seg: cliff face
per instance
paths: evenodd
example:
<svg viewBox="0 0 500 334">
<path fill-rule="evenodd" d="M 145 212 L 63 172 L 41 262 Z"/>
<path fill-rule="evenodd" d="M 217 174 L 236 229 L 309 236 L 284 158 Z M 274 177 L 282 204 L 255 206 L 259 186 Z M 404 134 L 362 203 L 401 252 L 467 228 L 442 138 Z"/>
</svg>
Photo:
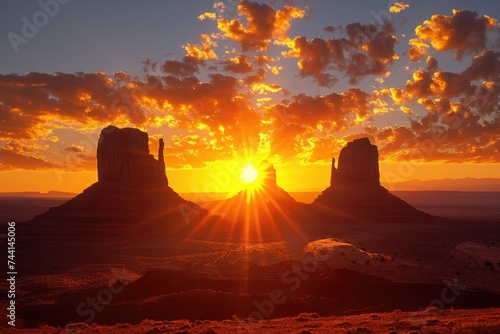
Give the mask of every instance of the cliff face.
<svg viewBox="0 0 500 334">
<path fill-rule="evenodd" d="M 155 160 L 153 156 L 149 154 L 148 139 L 148 134 L 137 129 L 129 128 L 120 129 L 114 126 L 109 126 L 102 130 L 99 140 L 97 152 L 98 170 L 98 180 L 101 182 L 109 181 L 151 183 L 168 183 L 165 171 L 165 163 L 163 157 L 163 140 L 160 138 L 160 148 L 158 153 L 159 161 Z"/>
</svg>

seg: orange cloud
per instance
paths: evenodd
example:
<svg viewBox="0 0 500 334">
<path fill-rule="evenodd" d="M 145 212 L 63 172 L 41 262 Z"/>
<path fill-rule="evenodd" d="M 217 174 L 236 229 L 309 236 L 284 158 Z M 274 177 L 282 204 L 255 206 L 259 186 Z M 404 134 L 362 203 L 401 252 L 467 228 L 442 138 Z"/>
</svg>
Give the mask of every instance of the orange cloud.
<svg viewBox="0 0 500 334">
<path fill-rule="evenodd" d="M 401 106 L 400 109 L 403 113 L 410 115 L 414 114 L 413 113 L 413 110 L 410 108 L 405 106 Z"/>
<path fill-rule="evenodd" d="M 212 48 L 217 47 L 217 43 L 213 41 L 211 37 L 206 34 L 200 34 L 201 44 L 193 44 L 187 43 L 183 48 L 185 49 L 187 56 L 195 59 L 202 60 L 202 61 L 211 59 L 212 60 L 217 60 L 218 58 L 217 54 Z"/>
<path fill-rule="evenodd" d="M 405 97 L 403 92 L 401 89 L 397 88 L 390 88 L 391 97 L 393 101 L 397 104 L 400 104 L 404 102 L 405 101 Z"/>
<path fill-rule="evenodd" d="M 428 65 L 426 70 L 419 69 L 413 73 L 413 81 L 408 80 L 405 87 L 408 94 L 413 97 L 422 99 L 434 96 L 449 98 L 457 97 L 462 95 L 469 96 L 474 96 L 475 92 L 478 88 L 473 82 L 480 79 L 487 80 L 492 80 L 500 75 L 500 63 L 499 59 L 500 53 L 492 51 L 486 51 L 479 55 L 474 57 L 470 65 L 463 71 L 459 73 L 447 72 L 439 70 L 437 66 L 437 62 L 434 58 L 430 57 L 426 60 Z"/>
<path fill-rule="evenodd" d="M 423 42 L 419 39 L 418 38 L 414 38 L 409 40 L 409 45 L 411 45 L 411 47 L 409 51 L 408 52 L 409 57 L 411 61 L 416 61 L 420 59 L 427 54 L 429 46 L 429 45 Z"/>
<path fill-rule="evenodd" d="M 306 14 L 305 10 L 292 6 L 286 6 L 282 9 L 277 11 L 275 15 L 274 29 L 273 36 L 276 40 L 275 39 L 275 44 L 280 45 L 290 45 L 291 41 L 291 38 L 287 36 L 288 31 L 290 28 L 291 23 L 290 23 L 292 19 L 303 18 Z"/>
<path fill-rule="evenodd" d="M 437 51 L 447 51 L 449 50 L 456 51 L 456 56 L 459 60 L 464 52 L 478 52 L 487 48 L 487 31 L 499 25 L 496 20 L 486 15 L 479 16 L 477 12 L 466 10 L 453 10 L 451 16 L 441 15 L 437 14 L 432 16 L 430 20 L 425 20 L 422 25 L 417 26 L 415 30 L 416 36 L 422 41 L 428 41 Z"/>
<path fill-rule="evenodd" d="M 198 18 L 201 21 L 205 21 L 203 20 L 208 19 L 215 20 L 216 18 L 216 13 L 214 12 L 206 12 L 204 13 L 199 15 Z"/>
<path fill-rule="evenodd" d="M 403 11 L 408 8 L 409 8 L 409 4 L 408 4 L 401 2 L 395 2 L 389 9 L 390 12 L 393 13 L 399 13 Z"/>
<path fill-rule="evenodd" d="M 218 29 L 227 37 L 239 43 L 243 52 L 252 50 L 266 51 L 269 47 L 273 38 L 277 44 L 286 44 L 289 40 L 287 33 L 292 19 L 304 17 L 305 11 L 299 8 L 292 6 L 286 6 L 282 9 L 277 11 L 271 6 L 247 0 L 242 0 L 238 8 L 238 16 L 246 16 L 247 26 L 244 26 L 239 19 L 227 20 L 221 17 L 218 21 Z"/>
<path fill-rule="evenodd" d="M 123 121 L 139 126 L 147 122 L 147 117 L 143 112 L 136 109 L 132 102 L 126 99 L 133 99 L 135 95 L 139 94 L 139 89 L 100 73 L 53 74 L 29 73 L 22 76 L 13 74 L 9 75 L 0 75 L 0 109 L 5 116 L 0 119 L 0 138 L 35 139 L 40 136 L 47 136 L 50 132 L 46 127 L 57 121 L 66 122 L 92 127 L 98 124 Z"/>
<path fill-rule="evenodd" d="M 67 147 L 64 150 L 64 152 L 73 153 L 82 153 L 84 150 L 84 146 L 72 145 Z"/>
<path fill-rule="evenodd" d="M 274 128 L 280 128 L 294 124 L 300 125 L 300 127 L 294 127 L 295 130 L 305 131 L 309 129 L 316 129 L 320 127 L 328 131 L 337 132 L 345 131 L 356 125 L 356 120 L 369 118 L 371 109 L 370 104 L 371 96 L 360 89 L 350 89 L 340 94 L 332 93 L 322 96 L 309 96 L 304 94 L 300 94 L 292 97 L 290 101 L 274 105 L 266 108 L 266 115 L 273 120 Z"/>
<path fill-rule="evenodd" d="M 25 145 L 19 141 L 17 140 L 10 140 L 4 147 L 4 149 L 17 153 L 27 153 L 31 151 L 31 149 L 29 146 Z"/>
</svg>

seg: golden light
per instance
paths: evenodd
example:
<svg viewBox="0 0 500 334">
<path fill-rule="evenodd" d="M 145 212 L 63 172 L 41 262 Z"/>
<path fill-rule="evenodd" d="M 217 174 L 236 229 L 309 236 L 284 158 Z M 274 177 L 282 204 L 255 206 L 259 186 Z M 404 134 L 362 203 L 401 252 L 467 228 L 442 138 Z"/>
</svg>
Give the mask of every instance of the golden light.
<svg viewBox="0 0 500 334">
<path fill-rule="evenodd" d="M 244 167 L 240 175 L 240 177 L 244 183 L 250 184 L 254 182 L 258 178 L 259 174 L 258 170 L 254 167 L 251 165 L 247 165 L 249 166 Z"/>
</svg>

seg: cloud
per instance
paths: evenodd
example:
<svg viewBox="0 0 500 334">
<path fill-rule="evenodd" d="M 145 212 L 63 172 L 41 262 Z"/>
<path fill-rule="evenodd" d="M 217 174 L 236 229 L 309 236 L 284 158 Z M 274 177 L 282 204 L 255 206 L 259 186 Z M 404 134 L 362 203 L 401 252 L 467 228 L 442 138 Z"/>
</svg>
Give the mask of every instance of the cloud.
<svg viewBox="0 0 500 334">
<path fill-rule="evenodd" d="M 331 151 L 319 151 L 331 145 L 321 138 L 330 136 L 334 133 L 341 133 L 349 131 L 359 123 L 370 119 L 371 102 L 372 96 L 359 89 L 351 89 L 340 94 L 332 93 L 325 95 L 310 96 L 305 94 L 296 95 L 280 103 L 264 108 L 265 118 L 271 120 L 270 125 L 271 134 L 270 139 L 270 156 L 291 159 L 295 158 L 307 163 L 324 159 L 331 160 Z"/>
<path fill-rule="evenodd" d="M 300 73 L 300 76 L 304 78 L 309 76 L 313 77 L 320 86 L 331 86 L 339 80 L 333 75 L 327 71 L 331 69 L 336 65 L 339 67 L 344 67 L 344 55 L 343 44 L 348 44 L 347 40 L 340 40 L 334 39 L 326 40 L 318 38 L 310 40 L 303 36 L 294 37 L 291 50 L 283 55 L 287 57 L 293 57 L 301 59 L 297 62 Z"/>
<path fill-rule="evenodd" d="M 336 93 L 332 93 L 325 95 L 310 96 L 305 94 L 300 94 L 292 97 L 290 103 L 275 105 L 266 110 L 271 115 L 286 115 L 286 122 L 291 123 L 295 123 L 314 128 L 320 125 L 324 128 L 335 132 L 344 131 L 355 124 L 355 120 L 363 119 L 369 116 L 369 103 L 371 96 L 360 89 L 350 89 L 340 94 Z"/>
<path fill-rule="evenodd" d="M 349 36 L 352 43 L 359 46 L 364 53 L 354 51 L 352 55 L 346 70 L 352 84 L 358 83 L 360 79 L 368 75 L 380 75 L 385 74 L 388 70 L 388 65 L 392 64 L 394 60 L 399 58 L 394 49 L 395 45 L 398 41 L 394 34 L 396 30 L 389 21 L 384 21 L 383 25 L 369 24 L 364 25 L 359 23 L 346 25 L 346 31 Z"/>
<path fill-rule="evenodd" d="M 410 123 L 409 127 L 387 128 L 379 131 L 377 140 L 384 144 L 381 154 L 386 155 L 390 160 L 397 161 L 413 160 L 450 162 L 455 163 L 481 163 L 500 162 L 498 133 L 500 133 L 500 86 L 498 79 L 500 72 L 500 53 L 496 51 L 484 51 L 472 59 L 469 65 L 461 72 L 442 71 L 436 59 L 432 57 L 427 57 L 427 68 L 414 71 L 412 80 L 407 81 L 405 93 L 398 91 L 398 95 L 401 93 L 405 102 L 413 100 L 427 111 L 423 115 L 404 105 L 400 109 L 409 116 Z"/>
<path fill-rule="evenodd" d="M 308 39 L 303 36 L 295 37 L 290 45 L 290 51 L 282 53 L 286 57 L 299 58 L 298 65 L 301 78 L 311 77 L 321 86 L 332 87 L 339 79 L 332 71 L 343 73 L 349 78 L 350 84 L 357 84 L 363 78 L 370 75 L 384 75 L 388 73 L 388 66 L 392 65 L 395 59 L 399 58 L 394 49 L 398 39 L 394 36 L 395 30 L 392 24 L 388 21 L 384 21 L 383 24 L 366 24 L 356 23 L 348 24 L 345 29 L 346 37 L 325 40 L 320 38 Z"/>
<path fill-rule="evenodd" d="M 84 146 L 72 145 L 67 147 L 63 150 L 63 152 L 68 153 L 82 153 L 84 150 Z"/>
<path fill-rule="evenodd" d="M 23 169 L 36 170 L 56 168 L 60 166 L 45 160 L 41 158 L 32 156 L 26 155 L 2 148 L 0 151 L 0 170 L 3 171 Z"/>
<path fill-rule="evenodd" d="M 254 69 L 253 65 L 250 62 L 246 55 L 240 55 L 240 56 L 233 58 L 226 59 L 226 60 L 220 63 L 223 65 L 223 70 L 235 73 L 244 74 L 250 72 L 252 72 Z"/>
<path fill-rule="evenodd" d="M 456 51 L 456 56 L 459 60 L 464 53 L 477 53 L 487 48 L 487 31 L 492 29 L 498 26 L 497 20 L 486 15 L 479 16 L 477 12 L 468 10 L 453 10 L 451 16 L 436 14 L 432 16 L 430 20 L 425 20 L 422 25 L 416 27 L 415 32 L 418 39 L 422 42 L 428 42 L 438 51 Z M 412 49 L 416 46 L 412 45 Z"/>
<path fill-rule="evenodd" d="M 205 21 L 203 20 L 208 19 L 215 20 L 216 19 L 216 15 L 218 15 L 214 12 L 206 12 L 204 13 L 199 15 L 198 18 L 201 21 Z"/>
<path fill-rule="evenodd" d="M 31 149 L 29 146 L 25 145 L 19 141 L 17 140 L 10 140 L 4 147 L 4 149 L 17 153 L 27 153 L 31 151 Z"/>
<path fill-rule="evenodd" d="M 217 60 L 218 56 L 213 49 L 218 46 L 216 42 L 212 40 L 212 38 L 207 34 L 200 34 L 201 44 L 192 44 L 188 43 L 183 47 L 186 52 L 187 57 L 188 57 L 203 61 L 208 60 Z"/>
<path fill-rule="evenodd" d="M 118 74 L 117 79 L 109 77 L 102 73 L 81 73 L 69 74 L 59 73 L 53 74 L 29 73 L 25 75 L 0 75 L 0 138 L 9 139 L 35 139 L 40 136 L 47 136 L 50 132 L 49 127 L 58 122 L 65 122 L 75 125 L 93 127 L 99 124 L 116 122 L 117 123 L 127 123 L 139 126 L 147 122 L 147 115 L 142 111 L 132 107 L 125 98 L 139 98 L 139 89 L 128 82 L 123 82 L 123 74 Z"/>
<path fill-rule="evenodd" d="M 428 65 L 427 70 L 418 69 L 413 74 L 413 81 L 408 80 L 405 86 L 409 96 L 415 98 L 426 98 L 436 96 L 443 98 L 451 98 L 463 95 L 468 96 L 473 96 L 478 88 L 473 82 L 480 79 L 492 81 L 497 79 L 500 74 L 500 62 L 499 60 L 500 52 L 490 51 L 486 51 L 479 55 L 474 57 L 468 67 L 463 71 L 458 73 L 443 71 L 438 68 L 437 61 L 432 57 L 428 57 L 427 61 Z"/>
<path fill-rule="evenodd" d="M 409 4 L 408 4 L 401 2 L 396 2 L 388 8 L 391 13 L 399 13 L 403 11 L 408 8 L 409 8 Z"/>
<path fill-rule="evenodd" d="M 290 27 L 290 20 L 305 17 L 305 10 L 292 6 L 284 6 L 284 8 L 277 10 L 267 4 L 263 4 L 246 0 L 242 0 L 238 8 L 238 15 L 246 17 L 247 25 L 242 24 L 239 19 L 228 20 L 224 18 L 218 18 L 218 29 L 227 37 L 239 43 L 243 52 L 254 50 L 264 51 L 268 49 L 273 38 L 277 44 L 286 44 L 289 40 L 287 33 Z"/>
<path fill-rule="evenodd" d="M 416 61 L 420 59 L 427 54 L 429 47 L 429 45 L 423 42 L 419 39 L 418 38 L 414 38 L 409 40 L 409 45 L 411 45 L 411 47 L 408 52 L 409 57 L 411 61 Z"/>
<path fill-rule="evenodd" d="M 163 64 L 162 69 L 165 73 L 171 74 L 177 76 L 183 76 L 181 77 L 191 76 L 199 72 L 199 61 L 193 57 L 185 56 L 182 61 L 174 60 L 168 60 Z"/>
<path fill-rule="evenodd" d="M 491 81 L 500 77 L 500 51 L 485 51 L 478 55 L 474 56 L 469 67 L 462 72 L 462 76 L 469 80 L 473 80 L 482 79 Z"/>
</svg>

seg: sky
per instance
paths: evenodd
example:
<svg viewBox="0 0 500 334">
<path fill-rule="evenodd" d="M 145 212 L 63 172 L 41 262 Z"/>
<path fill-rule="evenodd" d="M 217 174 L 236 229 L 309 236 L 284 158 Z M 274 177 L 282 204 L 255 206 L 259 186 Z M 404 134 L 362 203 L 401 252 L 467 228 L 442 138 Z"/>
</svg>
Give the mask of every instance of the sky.
<svg viewBox="0 0 500 334">
<path fill-rule="evenodd" d="M 267 160 L 276 166 L 278 184 L 288 191 L 320 191 L 328 185 L 331 157 L 337 158 L 341 148 L 354 139 L 367 136 L 379 149 L 381 181 L 386 184 L 413 179 L 500 177 L 500 122 L 499 101 L 500 81 L 500 31 L 497 2 L 491 1 L 357 1 L 339 2 L 323 0 L 225 1 L 186 0 L 110 1 L 54 0 L 26 1 L 6 0 L 1 3 L 0 19 L 0 191 L 44 191 L 54 190 L 79 192 L 96 180 L 96 149 L 100 131 L 108 125 L 139 128 L 150 135 L 150 151 L 156 155 L 159 138 L 164 138 L 167 173 L 172 187 L 178 192 L 235 192 L 242 186 L 238 176 L 243 166 Z"/>
</svg>

